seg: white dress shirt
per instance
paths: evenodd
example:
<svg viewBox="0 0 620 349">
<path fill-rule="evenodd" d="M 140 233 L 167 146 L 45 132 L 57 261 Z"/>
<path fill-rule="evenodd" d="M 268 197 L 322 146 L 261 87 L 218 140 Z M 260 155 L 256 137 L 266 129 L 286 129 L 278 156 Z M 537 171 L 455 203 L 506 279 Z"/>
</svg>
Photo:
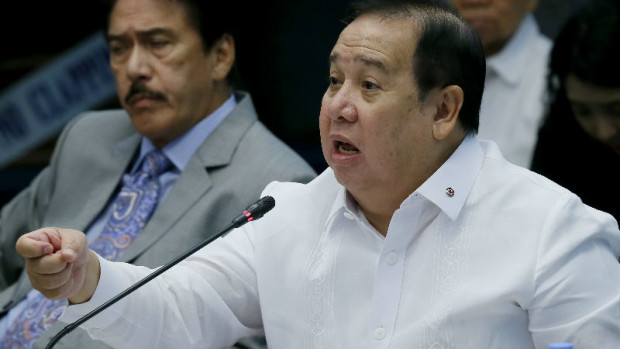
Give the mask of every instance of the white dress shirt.
<svg viewBox="0 0 620 349">
<path fill-rule="evenodd" d="M 543 177 L 505 161 L 495 144 L 469 136 L 443 166 L 403 202 L 392 218 L 386 238 L 371 226 L 329 168 L 309 184 L 271 183 L 264 191 L 275 198 L 276 206 L 260 220 L 252 222 L 205 247 L 190 258 L 81 326 L 92 336 L 118 348 L 224 348 L 240 337 L 264 330 L 270 349 L 297 348 L 381 348 L 546 349 L 550 342 L 572 341 L 576 348 L 617 349 L 620 342 L 620 237 L 617 222 L 609 215 L 582 204 L 576 196 Z M 149 273 L 146 268 L 101 260 L 101 280 L 90 302 L 69 307 L 60 320 L 70 323 Z"/>
<path fill-rule="evenodd" d="M 549 54 L 553 43 L 540 32 L 537 23 L 532 15 L 527 15 L 517 31 L 506 45 L 499 53 L 487 58 L 487 71 L 485 85 L 480 114 L 479 138 L 494 140 L 498 145 L 506 159 L 518 165 L 528 168 L 530 167 L 539 130 L 545 110 L 546 100 L 546 79 Z"/>
</svg>

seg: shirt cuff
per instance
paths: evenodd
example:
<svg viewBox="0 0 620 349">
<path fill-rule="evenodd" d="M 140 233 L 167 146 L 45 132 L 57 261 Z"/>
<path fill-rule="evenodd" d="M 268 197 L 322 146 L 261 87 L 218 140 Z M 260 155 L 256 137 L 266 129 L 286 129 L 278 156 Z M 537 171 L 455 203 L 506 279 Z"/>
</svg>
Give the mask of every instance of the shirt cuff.
<svg viewBox="0 0 620 349">
<path fill-rule="evenodd" d="M 79 304 L 73 305 L 69 305 L 58 320 L 67 323 L 72 323 L 78 320 L 83 316 L 89 313 L 123 291 L 132 284 L 132 280 L 123 270 L 119 265 L 124 263 L 117 263 L 109 261 L 98 255 L 100 266 L 100 276 L 98 284 L 93 295 L 89 301 Z M 123 313 L 123 301 L 121 300 L 101 312 L 90 319 L 80 326 L 82 329 L 99 328 L 105 327 L 115 322 Z"/>
</svg>

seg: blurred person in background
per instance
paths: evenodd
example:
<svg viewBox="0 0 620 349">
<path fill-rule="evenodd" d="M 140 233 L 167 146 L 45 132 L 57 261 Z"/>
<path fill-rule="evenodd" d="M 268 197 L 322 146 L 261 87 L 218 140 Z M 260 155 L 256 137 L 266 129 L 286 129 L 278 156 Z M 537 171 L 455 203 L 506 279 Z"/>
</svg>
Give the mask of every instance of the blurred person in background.
<svg viewBox="0 0 620 349">
<path fill-rule="evenodd" d="M 494 140 L 507 160 L 526 168 L 530 167 L 537 136 L 544 112 L 545 98 L 545 79 L 547 72 L 548 57 L 552 44 L 551 40 L 542 34 L 532 13 L 538 5 L 539 0 L 452 0 L 465 20 L 476 30 L 480 37 L 487 61 L 487 70 L 485 86 L 480 115 L 479 138 Z"/>
<path fill-rule="evenodd" d="M 587 204 L 612 214 L 616 220 L 620 219 L 620 204 L 615 193 L 615 186 L 620 178 L 620 48 L 620 3 L 616 0 L 593 0 L 581 9 L 563 28 L 556 40 L 550 58 L 548 84 L 550 103 L 544 125 L 540 131 L 531 170 L 535 170 L 573 191 Z"/>
</svg>

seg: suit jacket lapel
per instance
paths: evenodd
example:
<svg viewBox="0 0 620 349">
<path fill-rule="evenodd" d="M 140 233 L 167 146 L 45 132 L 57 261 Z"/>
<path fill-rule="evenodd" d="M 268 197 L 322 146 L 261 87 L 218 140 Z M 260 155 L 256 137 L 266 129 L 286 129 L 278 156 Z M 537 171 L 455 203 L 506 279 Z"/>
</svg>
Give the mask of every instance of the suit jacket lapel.
<svg viewBox="0 0 620 349">
<path fill-rule="evenodd" d="M 96 189 L 89 194 L 89 199 L 83 205 L 82 214 L 80 218 L 82 220 L 81 225 L 84 229 L 97 218 L 116 191 L 124 173 L 134 156 L 139 144 L 140 135 L 135 135 L 123 140 L 116 144 L 111 153 L 111 161 L 101 170 L 108 172 L 99 175 L 97 179 L 93 179 L 93 182 L 97 183 Z"/>
<path fill-rule="evenodd" d="M 115 191 L 139 144 L 140 136 L 136 134 L 120 141 L 106 149 L 100 149 L 96 162 L 91 162 L 89 168 L 84 168 L 84 163 L 76 164 L 75 168 L 82 169 L 76 173 L 85 179 L 74 183 L 73 187 L 65 194 L 56 198 L 63 205 L 51 205 L 44 223 L 46 226 L 59 224 L 66 227 L 84 230 L 94 221 L 104 208 Z M 86 200 L 80 200 L 66 199 L 76 193 Z"/>
<path fill-rule="evenodd" d="M 249 94 L 236 94 L 238 104 L 198 149 L 173 187 L 167 197 L 158 207 L 150 220 L 138 237 L 119 258 L 123 261 L 131 261 L 141 254 L 166 233 L 186 214 L 197 201 L 204 197 L 213 185 L 208 172 L 210 168 L 225 166 L 229 164 L 239 143 L 247 131 L 257 119 Z"/>
</svg>

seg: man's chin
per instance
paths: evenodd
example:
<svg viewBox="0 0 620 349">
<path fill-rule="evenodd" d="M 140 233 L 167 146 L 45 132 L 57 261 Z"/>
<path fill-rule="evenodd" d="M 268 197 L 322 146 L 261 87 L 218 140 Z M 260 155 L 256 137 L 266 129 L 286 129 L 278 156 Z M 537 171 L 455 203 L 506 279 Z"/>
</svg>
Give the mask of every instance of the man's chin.
<svg viewBox="0 0 620 349">
<path fill-rule="evenodd" d="M 349 168 L 337 165 L 333 165 L 335 166 L 330 166 L 334 172 L 337 181 L 342 185 L 348 189 L 357 188 L 363 180 L 363 176 L 361 176 L 360 172 Z"/>
<path fill-rule="evenodd" d="M 147 138 L 157 147 L 160 148 L 164 147 L 166 145 L 176 138 L 176 137 L 168 133 L 164 132 L 152 132 L 142 131 L 138 130 L 138 133 Z"/>
<path fill-rule="evenodd" d="M 131 120 L 134 127 L 139 134 L 148 138 L 155 145 L 169 142 L 167 140 L 173 137 L 174 129 L 166 125 L 166 123 L 162 123 L 165 119 L 154 114 L 146 115 L 148 114 L 142 114 L 135 116 L 131 115 Z"/>
</svg>

